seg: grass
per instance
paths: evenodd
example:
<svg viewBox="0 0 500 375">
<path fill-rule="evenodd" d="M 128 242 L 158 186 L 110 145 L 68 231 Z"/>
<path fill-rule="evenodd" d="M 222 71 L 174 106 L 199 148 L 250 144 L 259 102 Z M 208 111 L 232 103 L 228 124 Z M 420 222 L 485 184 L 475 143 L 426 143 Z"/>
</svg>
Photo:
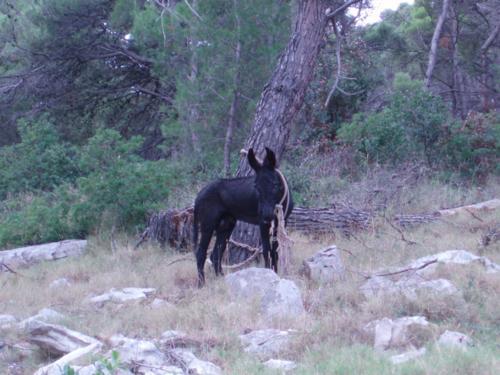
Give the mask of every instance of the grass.
<svg viewBox="0 0 500 375">
<path fill-rule="evenodd" d="M 486 256 L 500 264 L 500 242 L 482 248 L 480 244 L 481 236 L 488 228 L 500 222 L 499 213 L 482 213 L 480 219 L 464 217 L 423 225 L 401 233 L 381 218 L 370 229 L 349 238 L 341 235 L 312 238 L 293 232 L 294 245 L 290 278 L 296 282 L 302 292 L 307 314 L 299 318 L 270 321 L 261 317 L 257 303 L 244 306 L 230 301 L 223 280 L 216 278 L 211 270 L 207 272 L 207 286 L 201 290 L 197 288 L 194 258 L 152 245 L 143 246 L 139 251 L 132 251 L 134 239 L 124 236 L 117 238 L 115 252 L 104 238 L 89 238 L 89 252 L 80 258 L 60 260 L 18 270 L 18 274 L 0 273 L 0 312 L 23 319 L 33 315 L 42 308 L 50 307 L 66 315 L 65 326 L 105 340 L 118 333 L 131 337 L 150 339 L 158 338 L 164 330 L 182 330 L 195 338 L 214 344 L 204 346 L 198 354 L 200 358 L 212 361 L 222 367 L 227 374 L 277 374 L 246 353 L 240 348 L 238 336 L 247 330 L 267 328 L 294 328 L 300 331 L 291 348 L 279 357 L 299 362 L 297 374 L 491 374 L 499 372 L 500 302 L 500 275 L 486 274 L 480 266 L 437 269 L 438 275 L 449 279 L 461 290 L 463 299 L 442 299 L 423 296 L 413 302 L 396 297 L 365 299 L 358 289 L 364 280 L 363 274 L 394 266 L 401 266 L 421 256 L 452 249 L 463 249 Z M 384 317 L 395 318 L 406 315 L 425 315 L 442 331 L 446 329 L 460 331 L 473 337 L 477 345 L 465 353 L 440 349 L 430 345 L 426 355 L 409 363 L 396 366 L 391 365 L 387 358 L 374 351 L 362 328 L 367 322 Z M 338 246 L 348 272 L 346 280 L 327 286 L 320 286 L 305 279 L 299 272 L 303 259 L 332 243 Z M 126 305 L 106 304 L 101 309 L 87 302 L 88 297 L 117 287 L 156 287 L 156 296 L 173 304 L 157 308 L 150 307 L 151 300 Z M 8 364 L 17 363 L 21 373 L 32 373 L 44 359 L 38 354 L 30 355 L 5 348 L 0 354 L 0 373 L 9 373 Z M 14 331 L 4 332 L 2 340 L 11 345 L 25 339 Z M 71 281 L 71 287 L 49 288 L 50 282 L 63 277 Z M 430 187 L 420 187 L 415 189 L 425 196 L 412 207 L 427 207 L 429 197 L 424 194 Z"/>
</svg>

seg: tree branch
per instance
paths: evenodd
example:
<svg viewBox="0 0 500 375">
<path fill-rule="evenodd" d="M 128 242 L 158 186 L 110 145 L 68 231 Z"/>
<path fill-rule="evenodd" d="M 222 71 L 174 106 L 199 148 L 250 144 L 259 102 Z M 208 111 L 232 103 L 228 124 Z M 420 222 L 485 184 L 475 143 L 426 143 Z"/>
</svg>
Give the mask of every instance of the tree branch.
<svg viewBox="0 0 500 375">
<path fill-rule="evenodd" d="M 363 0 L 352 0 L 347 3 L 346 3 L 335 10 L 331 12 L 328 12 L 327 10 L 326 17 L 330 19 L 331 19 L 352 5 L 361 1 Z"/>
</svg>

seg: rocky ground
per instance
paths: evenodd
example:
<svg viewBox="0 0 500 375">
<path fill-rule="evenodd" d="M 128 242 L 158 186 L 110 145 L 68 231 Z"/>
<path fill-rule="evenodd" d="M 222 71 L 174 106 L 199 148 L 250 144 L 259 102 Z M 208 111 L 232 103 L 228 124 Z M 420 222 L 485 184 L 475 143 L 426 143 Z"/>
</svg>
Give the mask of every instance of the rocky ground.
<svg viewBox="0 0 500 375">
<path fill-rule="evenodd" d="M 319 238 L 311 238 L 295 233 L 291 266 L 288 275 L 280 275 L 258 266 L 231 273 L 219 279 L 209 272 L 206 288 L 196 288 L 196 273 L 192 255 L 180 254 L 151 245 L 135 252 L 126 238 L 58 243 L 45 247 L 45 254 L 34 248 L 24 248 L 15 252 L 0 252 L 0 374 L 144 374 L 363 373 L 383 374 L 402 373 L 458 373 L 491 374 L 500 372 L 498 341 L 500 316 L 500 243 L 494 234 L 500 222 L 499 208 L 478 206 L 455 210 L 439 221 L 404 230 L 382 220 L 374 222 L 371 230 L 349 237 L 329 235 Z"/>
</svg>

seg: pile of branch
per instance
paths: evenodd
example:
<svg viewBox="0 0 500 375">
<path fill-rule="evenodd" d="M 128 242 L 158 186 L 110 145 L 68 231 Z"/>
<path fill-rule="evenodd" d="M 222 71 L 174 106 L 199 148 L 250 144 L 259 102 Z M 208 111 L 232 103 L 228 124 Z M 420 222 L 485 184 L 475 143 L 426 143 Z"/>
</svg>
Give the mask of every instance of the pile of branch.
<svg viewBox="0 0 500 375">
<path fill-rule="evenodd" d="M 329 233 L 335 229 L 339 230 L 348 235 L 360 229 L 365 229 L 368 225 L 373 215 L 367 212 L 353 209 L 313 208 L 306 208 L 296 207 L 288 219 L 288 228 L 292 230 L 304 232 L 310 234 L 320 234 Z M 141 236 L 136 246 L 136 248 L 146 240 L 153 240 L 158 242 L 162 245 L 168 245 L 177 249 L 192 249 L 192 237 L 193 207 L 189 207 L 185 209 L 179 210 L 171 209 L 166 211 L 162 211 L 151 216 L 148 222 L 147 227 Z M 238 243 L 230 243 L 230 245 L 239 245 L 238 248 L 243 246 Z M 242 260 L 232 260 L 236 263 Z"/>
<path fill-rule="evenodd" d="M 346 235 L 353 235 L 356 231 L 366 229 L 376 216 L 378 212 L 358 210 L 351 208 L 315 208 L 295 207 L 288 220 L 288 229 L 314 235 L 331 233 L 337 230 Z M 192 249 L 192 238 L 193 206 L 180 210 L 172 209 L 153 214 L 150 218 L 146 229 L 143 233 L 136 247 L 146 240 L 153 240 L 158 242 L 162 245 L 168 245 L 177 249 Z M 484 211 L 500 210 L 500 199 L 492 199 L 492 200 L 455 208 L 441 210 L 427 214 L 398 214 L 389 219 L 392 226 L 406 228 L 436 221 L 442 218 L 449 218 L 455 216 L 466 215 L 480 220 L 477 215 Z M 231 264 L 239 263 L 245 260 L 254 253 L 260 247 L 259 243 L 252 243 L 252 239 L 257 238 L 257 242 L 261 237 L 250 231 L 245 239 L 246 244 L 231 240 L 228 246 L 236 248 L 229 260 Z M 486 244 L 496 241 L 498 236 L 498 229 L 493 231 L 483 240 Z"/>
</svg>

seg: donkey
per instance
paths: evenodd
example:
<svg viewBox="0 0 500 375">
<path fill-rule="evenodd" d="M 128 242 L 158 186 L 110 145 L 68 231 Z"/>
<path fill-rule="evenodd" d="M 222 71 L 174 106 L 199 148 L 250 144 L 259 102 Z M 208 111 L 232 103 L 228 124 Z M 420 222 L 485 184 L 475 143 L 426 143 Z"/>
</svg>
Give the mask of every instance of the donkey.
<svg viewBox="0 0 500 375">
<path fill-rule="evenodd" d="M 276 205 L 284 201 L 283 208 L 285 220 L 289 216 L 293 208 L 293 202 L 286 181 L 281 173 L 276 170 L 276 157 L 273 151 L 266 147 L 266 156 L 263 162 L 259 162 L 254 153 L 253 149 L 249 149 L 247 156 L 249 164 L 255 172 L 255 176 L 217 180 L 204 187 L 197 195 L 194 207 L 193 234 L 194 246 L 196 253 L 198 276 L 198 286 L 203 286 L 205 282 L 204 269 L 209 243 L 215 230 L 216 240 L 211 258 L 217 276 L 223 275 L 221 262 L 227 243 L 238 220 L 252 224 L 259 225 L 265 265 L 266 268 L 270 268 L 269 252 L 271 257 L 272 268 L 277 272 L 278 255 L 277 251 L 278 243 L 274 240 L 271 247 L 270 238 L 270 231 L 271 223 L 277 220 L 275 209 Z M 198 246 L 198 233 L 200 229 L 201 238 Z"/>
</svg>

